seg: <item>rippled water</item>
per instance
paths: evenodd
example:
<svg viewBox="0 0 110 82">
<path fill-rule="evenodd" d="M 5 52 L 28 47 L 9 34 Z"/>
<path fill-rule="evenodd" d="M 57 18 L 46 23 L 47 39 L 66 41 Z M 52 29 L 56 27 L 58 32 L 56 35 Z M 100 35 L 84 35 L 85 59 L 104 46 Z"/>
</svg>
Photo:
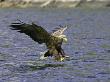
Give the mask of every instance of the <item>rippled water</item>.
<svg viewBox="0 0 110 82">
<path fill-rule="evenodd" d="M 44 8 L 44 9 L 29 8 L 25 9 L 10 8 L 8 9 L 0 9 L 0 82 L 110 82 L 110 9 L 79 9 L 48 9 Z M 27 36 L 25 34 L 21 34 L 15 31 L 10 30 L 9 24 L 17 20 L 18 19 L 19 19 L 27 23 L 35 22 L 35 23 L 40 25 L 44 27 L 48 32 L 52 32 L 51 30 L 58 26 L 59 25 L 68 25 L 69 27 L 65 33 L 67 35 L 68 39 L 68 43 L 63 45 L 63 48 L 65 51 L 71 58 L 66 60 L 63 62 L 56 62 L 49 58 L 45 60 L 41 60 L 39 59 L 40 55 L 40 51 L 41 52 L 45 51 L 46 47 L 44 45 L 40 45 L 37 43 L 33 41 Z"/>
</svg>

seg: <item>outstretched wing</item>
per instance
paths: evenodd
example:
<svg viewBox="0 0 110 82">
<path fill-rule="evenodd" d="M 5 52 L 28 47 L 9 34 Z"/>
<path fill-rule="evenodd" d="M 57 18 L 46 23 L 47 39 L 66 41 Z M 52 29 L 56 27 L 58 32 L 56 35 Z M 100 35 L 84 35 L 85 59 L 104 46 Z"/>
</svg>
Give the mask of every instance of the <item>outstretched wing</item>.
<svg viewBox="0 0 110 82">
<path fill-rule="evenodd" d="M 10 29 L 14 30 L 18 30 L 18 32 L 23 33 L 24 33 L 32 38 L 32 39 L 40 44 L 45 43 L 47 43 L 49 39 L 50 35 L 47 31 L 40 26 L 37 25 L 33 23 L 32 24 L 20 23 L 13 23 L 9 26 L 13 27 Z"/>
<path fill-rule="evenodd" d="M 51 35 L 55 36 L 59 36 L 63 34 L 63 32 L 67 29 L 67 25 L 66 27 L 58 28 L 57 27 L 54 31 L 53 29 L 53 33 Z"/>
</svg>

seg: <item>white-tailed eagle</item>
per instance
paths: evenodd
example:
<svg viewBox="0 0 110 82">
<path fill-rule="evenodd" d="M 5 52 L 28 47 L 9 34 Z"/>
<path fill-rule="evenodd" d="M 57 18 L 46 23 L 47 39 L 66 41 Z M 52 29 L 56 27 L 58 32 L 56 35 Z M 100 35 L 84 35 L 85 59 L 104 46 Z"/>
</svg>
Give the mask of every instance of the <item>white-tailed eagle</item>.
<svg viewBox="0 0 110 82">
<path fill-rule="evenodd" d="M 61 48 L 62 42 L 67 42 L 67 39 L 65 35 L 63 35 L 63 32 L 67 29 L 67 25 L 66 27 L 63 27 L 59 26 L 62 28 L 57 28 L 56 31 L 55 29 L 53 33 L 48 33 L 45 29 L 40 26 L 35 24 L 36 23 L 28 24 L 22 22 L 18 22 L 20 23 L 13 23 L 10 25 L 12 30 L 16 30 L 21 33 L 25 33 L 27 35 L 31 37 L 29 38 L 33 38 L 31 39 L 39 43 L 40 44 L 45 43 L 47 47 L 48 50 L 47 51 L 44 55 L 44 57 L 53 56 L 54 56 L 55 60 L 61 61 L 65 59 L 64 58 L 66 57 L 64 50 Z"/>
</svg>

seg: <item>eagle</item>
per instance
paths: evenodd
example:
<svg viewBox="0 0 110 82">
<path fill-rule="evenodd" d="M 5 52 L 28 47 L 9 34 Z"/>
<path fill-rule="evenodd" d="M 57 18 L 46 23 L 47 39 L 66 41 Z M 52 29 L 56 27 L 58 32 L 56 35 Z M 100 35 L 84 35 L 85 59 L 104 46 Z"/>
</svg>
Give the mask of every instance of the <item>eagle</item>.
<svg viewBox="0 0 110 82">
<path fill-rule="evenodd" d="M 60 28 L 56 28 L 55 31 L 54 29 L 52 33 L 47 32 L 44 28 L 38 25 L 33 22 L 30 24 L 25 23 L 20 21 L 20 22 L 11 23 L 10 26 L 12 30 L 17 30 L 17 32 L 23 33 L 29 36 L 30 36 L 31 39 L 39 43 L 40 44 L 45 43 L 46 47 L 47 47 L 47 51 L 42 55 L 45 57 L 50 57 L 48 56 L 54 57 L 54 59 L 58 61 L 62 61 L 67 57 L 64 51 L 61 46 L 64 41 L 64 43 L 67 42 L 67 38 L 66 35 L 63 34 L 63 33 L 67 28 L 67 26 L 63 27 L 64 26 L 60 26 Z"/>
</svg>

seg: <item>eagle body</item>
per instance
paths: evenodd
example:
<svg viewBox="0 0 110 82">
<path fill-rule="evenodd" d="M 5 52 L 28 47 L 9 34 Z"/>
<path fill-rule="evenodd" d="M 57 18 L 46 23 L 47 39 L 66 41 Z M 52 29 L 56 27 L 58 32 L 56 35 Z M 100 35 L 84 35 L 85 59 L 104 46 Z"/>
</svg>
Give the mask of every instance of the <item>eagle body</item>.
<svg viewBox="0 0 110 82">
<path fill-rule="evenodd" d="M 65 35 L 63 35 L 64 29 L 65 31 L 67 27 L 63 28 L 65 27 L 61 28 L 57 28 L 57 30 L 54 30 L 54 32 L 50 34 L 51 33 L 49 33 L 42 27 L 34 23 L 30 24 L 22 23 L 24 22 L 20 22 L 18 23 L 12 23 L 10 26 L 12 30 L 16 30 L 21 33 L 25 33 L 27 35 L 31 37 L 29 38 L 33 38 L 32 39 L 40 44 L 45 43 L 47 47 L 48 51 L 44 54 L 44 57 L 53 56 L 55 57 L 55 60 L 60 60 L 65 57 L 65 53 L 63 49 L 61 47 L 62 43 L 67 41 L 67 39 Z"/>
</svg>

